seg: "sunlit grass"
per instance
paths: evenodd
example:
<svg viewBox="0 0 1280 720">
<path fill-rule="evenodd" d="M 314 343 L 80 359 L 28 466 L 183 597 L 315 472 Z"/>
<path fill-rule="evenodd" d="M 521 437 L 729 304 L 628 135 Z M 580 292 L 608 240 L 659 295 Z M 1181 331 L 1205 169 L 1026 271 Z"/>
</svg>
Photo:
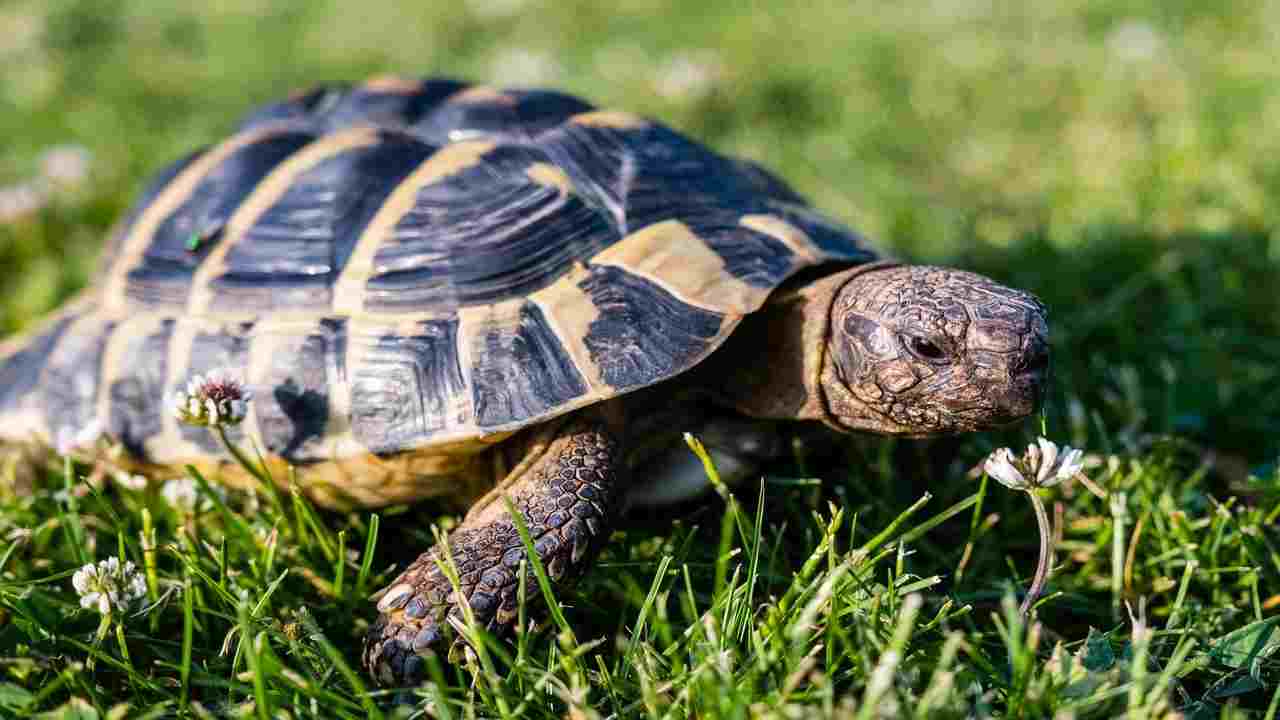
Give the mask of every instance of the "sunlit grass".
<svg viewBox="0 0 1280 720">
<path fill-rule="evenodd" d="M 1053 497 L 1063 529 L 1056 574 L 1029 621 L 1017 613 L 1015 593 L 1027 580 L 1015 569 L 1033 555 L 1034 522 L 1013 495 L 956 473 L 911 502 L 873 501 L 858 488 L 893 480 L 855 468 L 836 473 L 834 495 L 848 498 L 841 507 L 812 492 L 798 500 L 789 480 L 722 492 L 703 510 L 651 531 L 634 522 L 621 529 L 583 589 L 557 598 L 566 607 L 542 631 L 507 644 L 473 627 L 467 633 L 479 651 L 430 661 L 427 684 L 407 694 L 372 690 L 354 663 L 372 609 L 366 595 L 390 578 L 387 559 L 375 560 L 369 551 L 430 533 L 416 514 L 326 516 L 320 521 L 304 499 L 216 493 L 197 475 L 204 509 L 171 508 L 154 484 L 141 489 L 63 481 L 55 466 L 40 474 L 33 489 L 0 500 L 0 519 L 8 542 L 0 562 L 6 682 L 0 685 L 0 706 L 17 715 L 70 702 L 108 711 L 123 701 L 129 717 L 179 711 L 260 717 L 361 717 L 427 708 L 435 716 L 574 717 L 727 717 L 820 712 L 839 717 L 962 717 L 973 711 L 1042 718 L 1066 710 L 1089 717 L 1164 717 L 1175 707 L 1206 713 L 1226 702 L 1265 709 L 1274 687 L 1276 577 L 1280 562 L 1269 535 L 1280 512 L 1280 491 L 1222 501 L 1205 494 L 1207 479 L 1176 443 L 1162 443 L 1143 455 L 1105 455 L 1093 478 L 1111 493 L 1111 503 L 1069 487 Z M 128 559 L 151 572 L 151 597 L 140 611 L 115 617 L 120 641 L 94 642 L 98 613 L 80 608 L 69 578 L 85 557 Z M 533 590 L 554 597 L 550 584 L 534 583 Z"/>
<path fill-rule="evenodd" d="M 457 517 L 432 504 L 341 514 L 322 512 L 290 492 L 217 493 L 217 478 L 191 479 L 203 499 L 189 504 L 150 485 L 94 479 L 92 468 L 45 457 L 0 466 L 0 718 L 62 708 L 63 716 L 428 717 L 1027 717 L 1277 717 L 1280 591 L 1280 245 L 1276 212 L 1280 63 L 1274 62 L 1275 7 L 1241 3 L 819 3 L 765 7 L 737 4 L 483 0 L 446 4 L 273 3 L 245 0 L 202 7 L 116 0 L 16 0 L 0 8 L 0 186 L 30 181 L 46 148 L 71 143 L 91 151 L 90 179 L 52 192 L 43 209 L 0 224 L 0 332 L 19 329 L 88 282 L 105 233 L 151 171 L 193 147 L 217 140 L 246 109 L 298 86 L 393 71 L 556 85 L 599 102 L 655 115 L 722 150 L 745 154 L 775 169 L 823 208 L 913 258 L 963 265 L 1035 292 L 1051 307 L 1055 377 L 1044 420 L 1048 436 L 1097 456 L 1089 476 L 1110 494 L 1106 501 L 1073 485 L 1044 492 L 1058 547 L 1052 576 L 1029 621 L 1015 611 L 1034 567 L 1039 534 L 1026 498 L 966 473 L 996 445 L 1024 446 L 1040 427 L 949 442 L 820 441 L 797 431 L 794 457 L 767 469 L 762 483 L 718 492 L 676 514 L 627 518 L 579 589 L 557 593 L 564 612 L 509 643 L 472 631 L 480 651 L 428 664 L 428 684 L 408 692 L 374 690 L 358 665 L 360 638 L 375 613 L 368 598 Z M 134 562 L 148 579 L 143 609 L 116 618 L 98 643 L 99 614 L 80 607 L 71 576 L 83 564 L 113 556 Z"/>
</svg>

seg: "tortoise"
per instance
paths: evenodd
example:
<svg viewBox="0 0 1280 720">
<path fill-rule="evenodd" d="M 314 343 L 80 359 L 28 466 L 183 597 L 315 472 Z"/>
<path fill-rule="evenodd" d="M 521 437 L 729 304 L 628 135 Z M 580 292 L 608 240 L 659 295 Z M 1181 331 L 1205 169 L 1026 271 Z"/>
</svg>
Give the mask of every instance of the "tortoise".
<svg viewBox="0 0 1280 720">
<path fill-rule="evenodd" d="M 778 421 L 816 421 L 835 431 L 917 437 L 983 430 L 1009 424 L 1034 412 L 1047 379 L 1049 357 L 1046 309 L 1035 297 L 968 271 L 900 263 L 877 252 L 862 236 L 815 210 L 778 178 L 755 163 L 718 154 L 663 124 L 548 90 L 502 90 L 445 79 L 376 78 L 358 85 L 321 87 L 254 110 L 225 141 L 185 156 L 159 173 L 110 235 L 94 282 L 35 331 L 0 348 L 0 425 L 9 440 L 51 439 L 94 423 L 115 440 L 135 467 L 156 472 L 194 465 L 233 483 L 247 480 L 207 432 L 179 424 L 165 403 L 191 376 L 224 366 L 240 372 L 256 396 L 232 440 L 258 445 L 271 468 L 294 467 L 299 484 L 322 505 L 374 507 L 435 496 L 471 506 L 446 543 L 459 573 L 461 596 L 455 594 L 429 549 L 381 593 L 362 659 L 369 673 L 387 685 L 421 678 L 426 654 L 451 643 L 448 619 L 465 599 L 481 624 L 496 632 L 513 630 L 523 546 L 507 508 L 521 511 L 549 577 L 561 585 L 581 576 L 629 508 L 681 501 L 701 487 L 701 463 L 677 441 L 683 431 L 701 436 L 726 478 L 746 477 L 779 454 Z"/>
</svg>

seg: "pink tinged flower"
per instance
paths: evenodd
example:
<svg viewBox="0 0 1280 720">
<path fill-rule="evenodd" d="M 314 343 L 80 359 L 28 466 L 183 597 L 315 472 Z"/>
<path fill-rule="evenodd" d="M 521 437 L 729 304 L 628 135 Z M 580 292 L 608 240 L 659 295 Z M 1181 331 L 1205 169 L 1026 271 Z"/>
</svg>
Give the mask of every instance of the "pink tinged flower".
<svg viewBox="0 0 1280 720">
<path fill-rule="evenodd" d="M 252 400 L 252 394 L 238 375 L 227 369 L 215 369 L 204 375 L 196 375 L 191 378 L 184 391 L 174 392 L 171 401 L 172 412 L 180 422 L 196 426 L 224 427 L 237 425 L 243 421 L 247 413 L 247 403 Z"/>
</svg>

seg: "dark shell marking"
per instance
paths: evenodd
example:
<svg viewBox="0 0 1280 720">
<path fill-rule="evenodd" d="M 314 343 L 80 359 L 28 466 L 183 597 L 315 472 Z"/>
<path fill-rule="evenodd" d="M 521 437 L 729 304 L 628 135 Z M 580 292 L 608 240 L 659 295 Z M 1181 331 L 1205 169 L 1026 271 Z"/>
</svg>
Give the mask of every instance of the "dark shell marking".
<svg viewBox="0 0 1280 720">
<path fill-rule="evenodd" d="M 99 283 L 74 308 L 26 339 L 0 347 L 0 423 L 7 435 L 46 437 L 96 418 L 141 458 L 165 464 L 217 455 L 207 433 L 181 430 L 166 412 L 164 399 L 193 373 L 226 364 L 245 373 L 256 397 L 241 432 L 273 456 L 299 464 L 436 447 L 449 454 L 473 439 L 495 436 L 682 373 L 717 347 L 745 314 L 756 311 L 774 288 L 801 269 L 823 263 L 856 264 L 876 257 L 860 237 L 809 208 L 781 181 L 750 162 L 723 157 L 660 124 L 622 113 L 599 111 L 572 96 L 541 90 L 502 91 L 449 81 L 378 78 L 355 88 L 320 88 L 250 113 L 233 136 L 164 169 L 112 235 Z"/>
<path fill-rule="evenodd" d="M 362 332 L 356 336 L 357 368 L 351 377 L 351 420 L 356 438 L 373 453 L 388 453 L 414 445 L 424 438 L 465 426 L 465 406 L 458 406 L 465 382 L 457 351 L 458 321 L 452 318 L 417 321 L 410 326 L 393 330 L 388 328 L 379 335 Z"/>
</svg>

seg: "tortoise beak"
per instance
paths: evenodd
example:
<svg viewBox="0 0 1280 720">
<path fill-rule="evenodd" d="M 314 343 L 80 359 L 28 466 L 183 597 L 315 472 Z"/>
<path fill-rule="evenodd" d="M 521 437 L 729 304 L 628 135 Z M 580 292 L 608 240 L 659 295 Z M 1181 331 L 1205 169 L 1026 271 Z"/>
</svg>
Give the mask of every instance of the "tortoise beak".
<svg viewBox="0 0 1280 720">
<path fill-rule="evenodd" d="M 1043 404 L 1048 388 L 1051 368 L 1048 342 L 1045 332 L 1034 332 L 1027 345 L 1026 350 L 1010 365 L 1010 379 L 1005 392 L 999 394 L 995 400 L 997 409 L 1005 422 L 1014 422 L 1032 414 Z"/>
</svg>

